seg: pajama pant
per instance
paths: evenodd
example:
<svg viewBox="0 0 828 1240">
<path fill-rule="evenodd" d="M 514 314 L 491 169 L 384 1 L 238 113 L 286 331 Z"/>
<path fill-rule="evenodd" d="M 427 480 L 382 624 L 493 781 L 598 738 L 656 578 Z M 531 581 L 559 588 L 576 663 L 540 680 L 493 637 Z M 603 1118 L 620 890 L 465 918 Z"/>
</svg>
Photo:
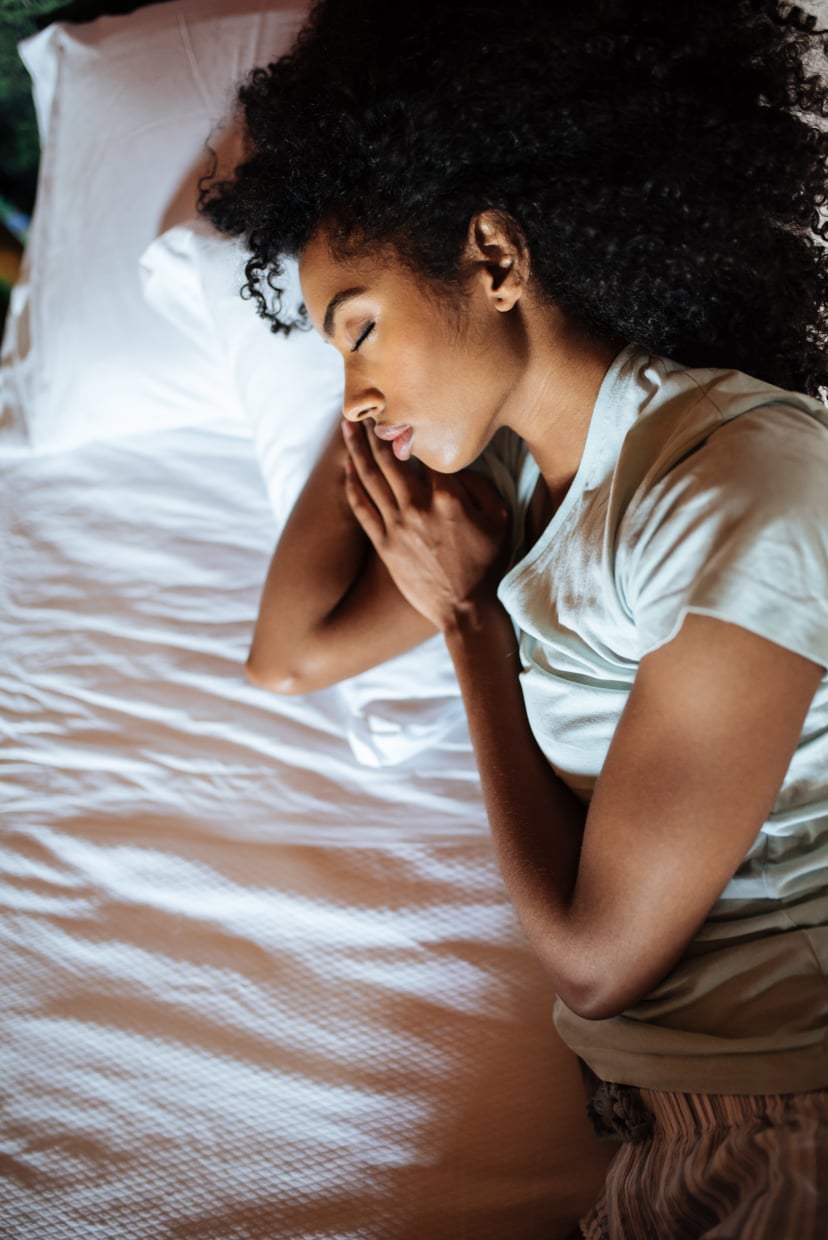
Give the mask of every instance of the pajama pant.
<svg viewBox="0 0 828 1240">
<path fill-rule="evenodd" d="M 828 1240 L 828 1090 L 778 1095 L 712 1095 L 662 1092 L 601 1083 L 589 1107 L 598 1131 L 623 1142 L 610 1167 L 602 1196 L 580 1225 L 584 1240 Z"/>
</svg>

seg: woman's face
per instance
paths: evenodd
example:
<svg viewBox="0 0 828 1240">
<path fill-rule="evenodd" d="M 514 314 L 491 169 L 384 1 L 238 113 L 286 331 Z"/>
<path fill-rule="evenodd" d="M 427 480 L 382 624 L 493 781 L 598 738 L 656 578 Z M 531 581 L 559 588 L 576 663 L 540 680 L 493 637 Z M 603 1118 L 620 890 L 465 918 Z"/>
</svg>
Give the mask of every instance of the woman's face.
<svg viewBox="0 0 828 1240">
<path fill-rule="evenodd" d="M 506 417 L 510 397 L 518 385 L 525 361 L 525 347 L 516 317 L 498 312 L 485 292 L 485 280 L 471 274 L 467 288 L 452 298 L 406 267 L 392 249 L 342 261 L 333 258 L 324 235 L 319 234 L 302 251 L 299 268 L 303 295 L 313 326 L 338 349 L 345 363 L 344 417 L 354 422 L 371 418 L 376 435 L 392 442 L 395 455 L 403 461 L 412 455 L 438 472 L 453 473 L 471 463 L 481 453 Z"/>
</svg>

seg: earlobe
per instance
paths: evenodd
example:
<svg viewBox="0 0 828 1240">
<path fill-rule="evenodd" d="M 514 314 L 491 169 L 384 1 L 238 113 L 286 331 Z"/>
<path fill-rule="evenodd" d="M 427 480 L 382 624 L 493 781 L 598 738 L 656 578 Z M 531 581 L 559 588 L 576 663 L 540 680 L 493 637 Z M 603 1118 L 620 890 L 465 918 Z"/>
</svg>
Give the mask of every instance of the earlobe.
<svg viewBox="0 0 828 1240">
<path fill-rule="evenodd" d="M 467 240 L 466 257 L 478 279 L 482 282 L 485 293 L 496 310 L 503 312 L 513 309 L 522 295 L 529 272 L 528 252 L 524 238 L 515 220 L 507 214 L 499 211 L 487 210 L 474 216 L 470 222 Z"/>
</svg>

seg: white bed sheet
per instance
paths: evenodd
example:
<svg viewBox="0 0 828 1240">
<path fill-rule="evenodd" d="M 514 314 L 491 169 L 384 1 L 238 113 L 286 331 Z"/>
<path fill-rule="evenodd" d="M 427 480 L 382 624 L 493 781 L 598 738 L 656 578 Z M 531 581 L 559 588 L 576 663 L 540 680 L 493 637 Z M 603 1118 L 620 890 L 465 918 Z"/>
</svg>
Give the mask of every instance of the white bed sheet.
<svg viewBox="0 0 828 1240">
<path fill-rule="evenodd" d="M 553 1033 L 550 987 L 523 940 L 496 871 L 462 712 L 444 702 L 446 725 L 434 744 L 433 703 L 423 702 L 425 741 L 397 765 L 360 766 L 351 699 L 338 690 L 280 700 L 245 683 L 242 666 L 275 528 L 250 443 L 228 427 L 201 427 L 100 444 L 61 456 L 0 458 L 0 1202 L 0 1235 L 15 1240 L 397 1240 L 518 1240 L 562 1236 L 593 1196 L 608 1154 L 588 1132 L 575 1062 Z"/>
</svg>

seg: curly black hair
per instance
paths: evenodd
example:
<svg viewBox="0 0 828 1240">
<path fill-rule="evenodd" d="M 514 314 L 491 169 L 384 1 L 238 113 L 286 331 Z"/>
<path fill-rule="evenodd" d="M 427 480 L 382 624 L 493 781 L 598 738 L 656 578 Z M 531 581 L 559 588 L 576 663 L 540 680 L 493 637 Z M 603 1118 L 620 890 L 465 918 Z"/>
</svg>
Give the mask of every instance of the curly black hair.
<svg viewBox="0 0 828 1240">
<path fill-rule="evenodd" d="M 777 385 L 819 395 L 828 385 L 828 222 L 825 217 L 828 177 L 828 88 L 819 73 L 828 55 L 828 36 L 810 14 L 781 0 L 584 0 L 423 0 L 401 7 L 384 0 L 318 0 L 291 53 L 251 73 L 237 93 L 247 151 L 232 180 L 207 179 L 199 207 L 220 231 L 244 238 L 250 252 L 244 291 L 275 330 L 288 330 L 298 320 L 284 313 L 279 293 L 283 257 L 296 256 L 322 225 L 340 250 L 391 243 L 405 262 L 439 284 L 456 285 L 470 218 L 484 208 L 508 214 L 527 241 L 535 283 L 544 296 L 596 332 L 627 339 L 691 365 L 738 368 Z"/>
</svg>

